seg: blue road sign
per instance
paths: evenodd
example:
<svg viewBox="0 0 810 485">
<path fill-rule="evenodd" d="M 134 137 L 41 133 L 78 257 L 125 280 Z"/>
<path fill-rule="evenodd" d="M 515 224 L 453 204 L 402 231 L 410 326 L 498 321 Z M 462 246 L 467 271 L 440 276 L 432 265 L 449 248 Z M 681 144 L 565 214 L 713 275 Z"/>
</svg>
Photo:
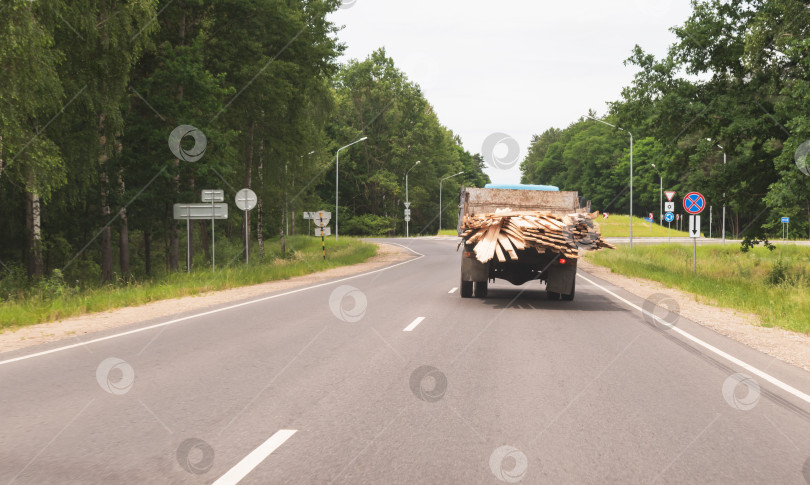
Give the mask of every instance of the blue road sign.
<svg viewBox="0 0 810 485">
<path fill-rule="evenodd" d="M 789 217 L 782 217 L 781 220 L 781 222 L 787 224 L 785 223 L 789 223 Z"/>
<path fill-rule="evenodd" d="M 691 192 L 684 197 L 683 202 L 684 209 L 690 214 L 694 215 L 699 214 L 703 211 L 706 205 L 705 199 L 703 195 L 699 193 L 695 192 Z"/>
<path fill-rule="evenodd" d="M 666 222 L 673 222 L 675 219 L 675 217 L 673 213 L 671 212 L 667 212 L 664 218 Z"/>
</svg>

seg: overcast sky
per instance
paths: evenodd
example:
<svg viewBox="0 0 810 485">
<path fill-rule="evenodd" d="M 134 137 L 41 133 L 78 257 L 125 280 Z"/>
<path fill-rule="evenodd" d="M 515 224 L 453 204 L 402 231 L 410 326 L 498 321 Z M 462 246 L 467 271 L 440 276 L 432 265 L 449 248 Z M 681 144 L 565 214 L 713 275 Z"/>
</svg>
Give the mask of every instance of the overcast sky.
<svg viewBox="0 0 810 485">
<path fill-rule="evenodd" d="M 659 57 L 675 39 L 668 29 L 685 21 L 691 12 L 689 0 L 582 0 L 578 1 L 512 0 L 344 0 L 344 7 L 330 17 L 336 24 L 344 27 L 338 37 L 348 46 L 343 61 L 350 58 L 363 59 L 378 47 L 385 47 L 388 55 L 411 80 L 419 84 L 443 124 L 460 136 L 466 149 L 472 153 L 484 153 L 483 144 L 493 133 L 503 133 L 515 139 L 520 150 L 517 164 L 508 169 L 489 167 L 487 172 L 495 183 L 519 183 L 519 163 L 524 158 L 532 136 L 552 127 L 563 128 L 592 109 L 604 116 L 607 101 L 618 100 L 622 87 L 630 85 L 635 67 L 622 65 L 636 43 Z M 494 153 L 507 165 L 512 157 L 506 144 L 498 144 Z"/>
</svg>

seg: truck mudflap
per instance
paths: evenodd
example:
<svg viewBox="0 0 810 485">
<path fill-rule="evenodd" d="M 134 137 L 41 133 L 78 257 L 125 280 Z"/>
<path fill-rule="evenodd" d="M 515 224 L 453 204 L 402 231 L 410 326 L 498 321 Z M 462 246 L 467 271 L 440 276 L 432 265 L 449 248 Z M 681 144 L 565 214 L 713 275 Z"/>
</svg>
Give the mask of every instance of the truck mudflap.
<svg viewBox="0 0 810 485">
<path fill-rule="evenodd" d="M 482 263 L 475 259 L 474 255 L 471 257 L 462 256 L 461 271 L 461 281 L 483 282 L 487 282 L 489 277 L 489 263 Z"/>
<path fill-rule="evenodd" d="M 548 269 L 546 278 L 547 284 L 546 288 L 547 292 L 557 293 L 563 295 L 573 295 L 574 289 L 577 266 L 576 259 L 567 259 L 563 265 L 557 262 Z"/>
</svg>

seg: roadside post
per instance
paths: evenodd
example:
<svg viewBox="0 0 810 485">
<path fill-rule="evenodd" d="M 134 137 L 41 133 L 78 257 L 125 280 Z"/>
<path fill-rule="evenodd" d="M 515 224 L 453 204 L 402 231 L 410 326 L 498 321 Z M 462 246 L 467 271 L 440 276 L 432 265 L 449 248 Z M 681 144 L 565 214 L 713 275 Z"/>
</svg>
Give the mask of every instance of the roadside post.
<svg viewBox="0 0 810 485">
<path fill-rule="evenodd" d="M 210 189 L 205 189 L 201 191 L 201 198 L 202 202 L 211 202 L 211 211 L 212 249 L 212 271 L 215 270 L 215 227 L 214 223 L 215 219 L 214 215 L 215 211 L 215 203 L 220 202 L 224 202 L 224 190 Z"/>
<path fill-rule="evenodd" d="M 236 193 L 235 202 L 238 208 L 244 212 L 245 224 L 245 245 L 246 267 L 249 266 L 249 235 L 248 212 L 256 206 L 258 201 L 256 194 L 251 189 L 245 188 Z"/>
<path fill-rule="evenodd" d="M 315 222 L 316 227 L 314 235 L 317 237 L 320 236 L 322 240 L 322 246 L 323 258 L 325 261 L 325 237 L 331 235 L 331 229 L 328 225 L 332 216 L 332 212 L 322 211 L 310 212 L 304 212 L 304 218 Z"/>
<path fill-rule="evenodd" d="M 675 216 L 673 212 L 669 211 L 665 214 L 664 220 L 668 223 L 668 244 L 671 243 L 671 223 L 675 218 Z M 670 203 L 668 204 L 673 204 L 674 206 L 674 203 Z"/>
<path fill-rule="evenodd" d="M 783 235 L 782 239 L 785 240 L 788 238 L 789 234 L 789 217 L 782 217 L 781 219 L 782 225 L 782 229 Z"/>
<path fill-rule="evenodd" d="M 690 192 L 683 198 L 683 206 L 686 212 L 690 214 L 689 221 L 689 235 L 693 240 L 694 251 L 693 262 L 693 275 L 696 275 L 696 242 L 700 235 L 700 213 L 706 208 L 706 201 L 704 196 L 697 192 Z"/>
<path fill-rule="evenodd" d="M 321 211 L 320 214 L 319 218 L 321 230 L 322 246 L 322 251 L 323 261 L 325 261 L 325 231 L 322 229 L 324 225 L 323 218 L 323 211 Z"/>
<path fill-rule="evenodd" d="M 191 220 L 228 219 L 228 206 L 224 203 L 192 203 L 188 204 L 182 203 L 177 203 L 173 205 L 173 218 L 176 220 L 187 220 L 187 272 L 190 272 L 191 266 L 191 248 L 190 225 Z"/>
<path fill-rule="evenodd" d="M 411 219 L 411 217 L 410 202 L 404 202 L 405 207 L 404 212 L 404 220 L 406 223 L 406 237 L 409 237 L 409 233 L 408 226 Z"/>
</svg>

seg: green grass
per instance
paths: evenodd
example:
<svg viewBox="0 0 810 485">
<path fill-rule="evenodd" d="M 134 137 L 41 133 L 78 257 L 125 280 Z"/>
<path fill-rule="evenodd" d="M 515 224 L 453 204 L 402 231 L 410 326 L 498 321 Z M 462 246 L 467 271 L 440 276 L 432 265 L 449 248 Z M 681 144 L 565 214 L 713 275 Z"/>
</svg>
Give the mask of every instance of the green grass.
<svg viewBox="0 0 810 485">
<path fill-rule="evenodd" d="M 630 217 L 626 215 L 611 214 L 606 222 L 600 215 L 595 222 L 599 224 L 603 237 L 629 237 L 630 225 Z M 633 233 L 634 237 L 668 237 L 668 229 L 666 224 L 662 226 L 654 223 L 650 228 L 651 224 L 638 217 L 633 217 Z M 688 232 L 675 230 L 676 225 L 673 221 L 671 235 L 673 237 L 688 237 Z M 688 227 L 688 221 L 683 221 L 684 227 Z"/>
<path fill-rule="evenodd" d="M 458 236 L 458 232 L 457 229 L 443 229 L 438 232 L 438 235 L 453 236 Z"/>
<path fill-rule="evenodd" d="M 594 252 L 586 255 L 587 261 L 609 268 L 614 272 L 628 276 L 648 279 L 695 294 L 716 305 L 758 315 L 765 327 L 773 326 L 804 333 L 810 333 L 810 248 L 797 246 L 779 246 L 772 252 L 763 247 L 757 247 L 744 254 L 737 245 L 715 245 L 697 246 L 697 277 L 693 277 L 693 247 L 686 245 L 665 245 L 637 246 L 631 251 L 628 247 L 620 247 L 615 250 Z"/>
<path fill-rule="evenodd" d="M 246 269 L 243 257 L 235 260 L 226 268 L 227 261 L 218 259 L 217 271 L 213 272 L 208 268 L 186 272 L 173 273 L 155 280 L 81 289 L 67 286 L 59 279 L 51 278 L 43 280 L 40 285 L 22 296 L 17 295 L 7 300 L 0 300 L 0 328 L 12 328 L 50 321 L 83 314 L 104 311 L 121 307 L 141 305 L 149 302 L 192 295 L 290 278 L 328 269 L 362 262 L 375 255 L 377 250 L 376 245 L 348 237 L 341 237 L 339 241 L 326 240 L 327 259 L 323 261 L 320 238 L 293 236 L 287 239 L 288 254 L 286 258 L 269 257 L 263 261 L 251 250 L 250 267 Z M 279 240 L 266 241 L 269 255 L 278 250 Z"/>
</svg>

